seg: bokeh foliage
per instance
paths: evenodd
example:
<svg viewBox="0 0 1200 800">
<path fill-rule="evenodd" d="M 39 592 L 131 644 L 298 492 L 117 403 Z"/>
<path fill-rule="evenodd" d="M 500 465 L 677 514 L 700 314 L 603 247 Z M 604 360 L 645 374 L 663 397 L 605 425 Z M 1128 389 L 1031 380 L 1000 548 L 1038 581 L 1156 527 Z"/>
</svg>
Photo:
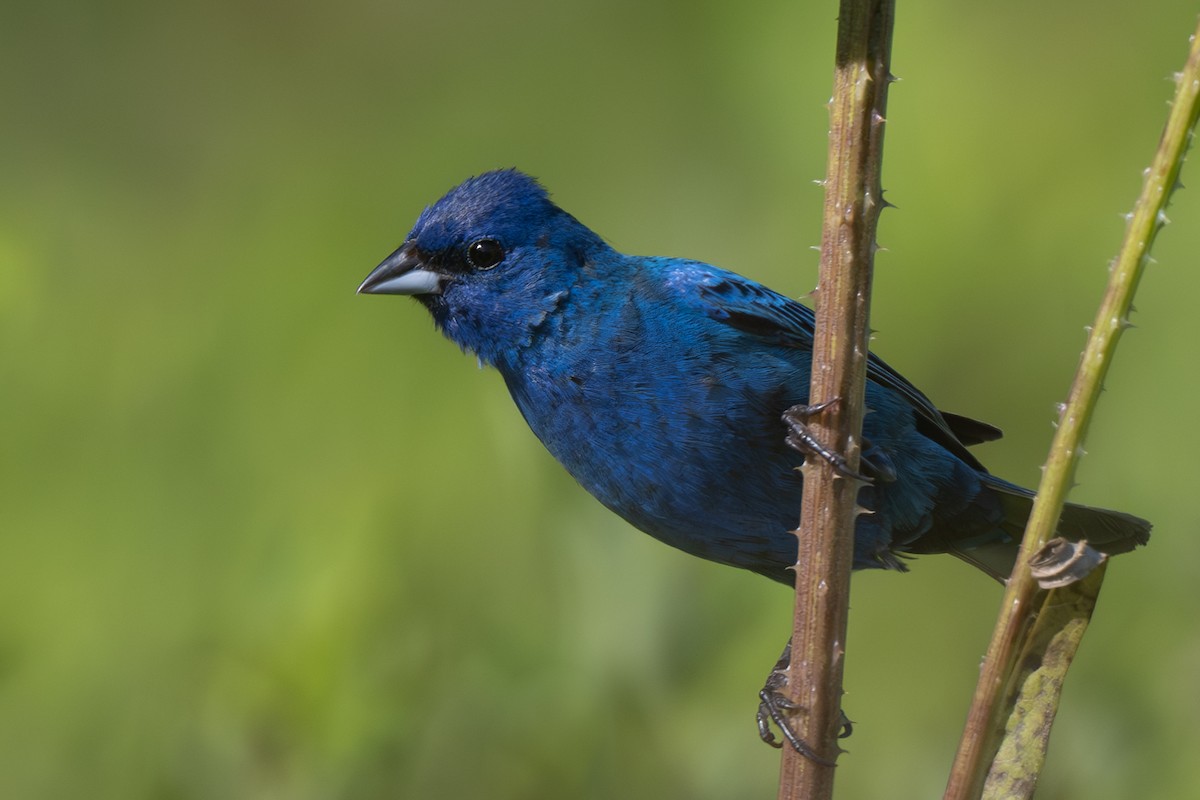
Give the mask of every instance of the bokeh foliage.
<svg viewBox="0 0 1200 800">
<path fill-rule="evenodd" d="M 496 375 L 475 371 L 407 300 L 354 297 L 356 283 L 402 238 L 420 209 L 466 175 L 514 164 L 541 177 L 562 204 L 625 251 L 702 257 L 799 296 L 815 282 L 825 118 L 833 44 L 833 3 L 349 3 L 9 3 L 0 8 L 0 629 L 0 796 L 18 798 L 736 797 L 772 794 L 778 757 L 753 736 L 754 693 L 787 634 L 790 598 L 763 580 L 686 558 L 631 530 L 575 488 L 525 428 Z M 1008 436 L 980 453 L 998 474 L 1032 485 L 1121 230 L 1156 139 L 1196 10 L 1184 0 L 1134 5 L 1069 3 L 929 4 L 899 10 L 884 177 L 896 210 L 883 217 L 874 317 L 877 349 L 945 407 L 999 424 Z M 1046 797 L 1183 797 L 1195 792 L 1200 644 L 1194 406 L 1200 387 L 1195 329 L 1200 202 L 1182 191 L 1163 235 L 1090 437 L 1074 500 L 1130 510 L 1156 521 L 1153 547 L 1116 562 L 1064 700 L 1042 787 Z M 948 558 L 921 558 L 910 575 L 860 574 L 854 584 L 845 706 L 859 724 L 838 777 L 840 797 L 926 798 L 940 793 L 1000 593 L 993 584 Z"/>
</svg>

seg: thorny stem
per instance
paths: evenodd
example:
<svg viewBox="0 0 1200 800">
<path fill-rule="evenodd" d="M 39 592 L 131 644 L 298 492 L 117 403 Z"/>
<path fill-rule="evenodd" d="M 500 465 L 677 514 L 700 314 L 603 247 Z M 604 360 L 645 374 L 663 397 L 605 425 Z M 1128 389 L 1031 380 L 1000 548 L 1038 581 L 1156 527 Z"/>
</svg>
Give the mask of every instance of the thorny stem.
<svg viewBox="0 0 1200 800">
<path fill-rule="evenodd" d="M 884 204 L 880 182 L 881 159 L 894 11 L 894 0 L 840 0 L 834 93 L 833 93 L 819 283 L 815 292 L 816 320 L 810 405 L 837 400 L 812 420 L 811 429 L 819 441 L 845 457 L 851 469 L 858 469 L 869 336 L 869 301 L 878 216 Z M 794 732 L 829 764 L 807 759 L 788 746 L 783 749 L 779 795 L 780 800 L 820 800 L 832 797 L 836 737 L 843 721 L 840 710 L 854 525 L 860 481 L 837 476 L 831 464 L 810 457 L 803 469 L 804 487 L 799 530 L 792 654 L 786 693 L 797 709 L 791 717 Z"/>
<path fill-rule="evenodd" d="M 1129 221 L 1118 257 L 1111 266 L 1109 284 L 1092 327 L 1068 400 L 1064 404 L 1014 572 L 1009 582 L 943 800 L 966 800 L 979 796 L 1000 744 L 1003 722 L 1012 709 L 1017 664 L 1032 632 L 1030 621 L 1039 606 L 1038 590 L 1028 568 L 1030 558 L 1053 534 L 1080 455 L 1082 442 L 1121 334 L 1128 326 L 1134 292 L 1149 260 L 1150 245 L 1167 220 L 1164 211 L 1175 187 L 1200 109 L 1200 27 L 1192 37 L 1186 68 L 1176 76 L 1176 95 L 1156 153 Z M 1057 703 L 1057 693 L 1043 702 Z"/>
</svg>

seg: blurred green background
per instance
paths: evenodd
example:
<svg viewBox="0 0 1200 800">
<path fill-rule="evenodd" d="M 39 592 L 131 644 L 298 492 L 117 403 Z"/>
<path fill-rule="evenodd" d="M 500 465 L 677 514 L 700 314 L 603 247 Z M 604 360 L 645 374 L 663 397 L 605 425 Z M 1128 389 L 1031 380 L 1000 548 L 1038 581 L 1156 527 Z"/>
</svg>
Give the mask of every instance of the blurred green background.
<svg viewBox="0 0 1200 800">
<path fill-rule="evenodd" d="M 814 286 L 830 76 L 835 3 L 593 2 L 65 3 L 0 8 L 0 798 L 716 798 L 773 796 L 779 758 L 754 733 L 755 693 L 788 633 L 790 596 L 764 580 L 687 558 L 630 529 L 579 490 L 527 431 L 498 378 L 442 340 L 413 302 L 354 296 L 358 281 L 403 238 L 421 208 L 471 173 L 514 164 L 542 178 L 562 204 L 624 251 L 700 257 L 801 296 Z M 979 452 L 999 475 L 1033 484 L 1122 228 L 1159 133 L 1197 11 L 1190 2 L 966 4 L 945 0 L 899 9 L 884 183 L 898 209 L 883 217 L 874 322 L 877 349 L 946 408 L 997 423 L 1008 435 Z M 1118 562 L 1067 690 L 1041 797 L 1195 797 L 1200 636 L 1196 302 L 1200 289 L 1200 202 L 1188 190 L 1178 195 L 1095 423 L 1074 500 L 1125 509 L 1155 520 L 1154 546 Z M 859 724 L 837 776 L 840 798 L 939 797 L 1000 594 L 994 583 L 949 558 L 921 558 L 910 573 L 856 576 L 844 707 Z"/>
</svg>

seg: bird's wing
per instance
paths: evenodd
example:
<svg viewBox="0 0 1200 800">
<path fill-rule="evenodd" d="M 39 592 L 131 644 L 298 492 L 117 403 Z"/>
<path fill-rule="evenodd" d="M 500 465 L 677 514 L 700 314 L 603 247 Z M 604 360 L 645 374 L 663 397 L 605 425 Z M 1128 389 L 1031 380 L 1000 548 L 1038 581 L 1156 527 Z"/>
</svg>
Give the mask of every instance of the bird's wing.
<svg viewBox="0 0 1200 800">
<path fill-rule="evenodd" d="M 962 443 L 969 446 L 997 440 L 1003 437 L 1002 430 L 990 424 L 964 416 L 942 411 L 940 413 L 951 430 Z"/>
<path fill-rule="evenodd" d="M 734 274 L 710 268 L 708 272 L 695 283 L 703 310 L 712 318 L 758 338 L 802 349 L 811 349 L 814 332 L 814 315 L 811 309 L 764 286 Z"/>
<path fill-rule="evenodd" d="M 815 314 L 806 306 L 738 275 L 711 268 L 696 284 L 699 299 L 706 313 L 712 318 L 766 341 L 812 351 Z M 999 439 L 1003 432 L 993 426 L 963 416 L 941 413 L 924 394 L 882 360 L 871 353 L 867 368 L 867 379 L 898 394 L 913 407 L 918 430 L 981 471 L 983 466 L 966 450 L 966 446 Z"/>
</svg>

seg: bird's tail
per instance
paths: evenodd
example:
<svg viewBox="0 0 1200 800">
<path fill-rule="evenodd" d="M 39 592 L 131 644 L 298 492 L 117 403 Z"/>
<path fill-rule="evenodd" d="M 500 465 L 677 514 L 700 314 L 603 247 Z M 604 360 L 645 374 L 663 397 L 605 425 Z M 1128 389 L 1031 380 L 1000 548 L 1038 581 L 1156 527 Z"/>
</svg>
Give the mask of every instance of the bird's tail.
<svg viewBox="0 0 1200 800">
<path fill-rule="evenodd" d="M 1007 538 L 978 544 L 959 543 L 951 544 L 948 549 L 951 554 L 977 567 L 1003 583 L 1011 574 L 1032 505 L 1033 493 L 1021 487 L 1006 482 L 988 475 L 985 481 L 1000 499 L 1004 517 L 1001 525 Z M 1152 525 L 1147 520 L 1122 512 L 1067 503 L 1064 507 L 1057 529 L 1058 535 L 1073 541 L 1086 539 L 1092 547 L 1109 555 L 1124 553 L 1148 542 Z"/>
</svg>

